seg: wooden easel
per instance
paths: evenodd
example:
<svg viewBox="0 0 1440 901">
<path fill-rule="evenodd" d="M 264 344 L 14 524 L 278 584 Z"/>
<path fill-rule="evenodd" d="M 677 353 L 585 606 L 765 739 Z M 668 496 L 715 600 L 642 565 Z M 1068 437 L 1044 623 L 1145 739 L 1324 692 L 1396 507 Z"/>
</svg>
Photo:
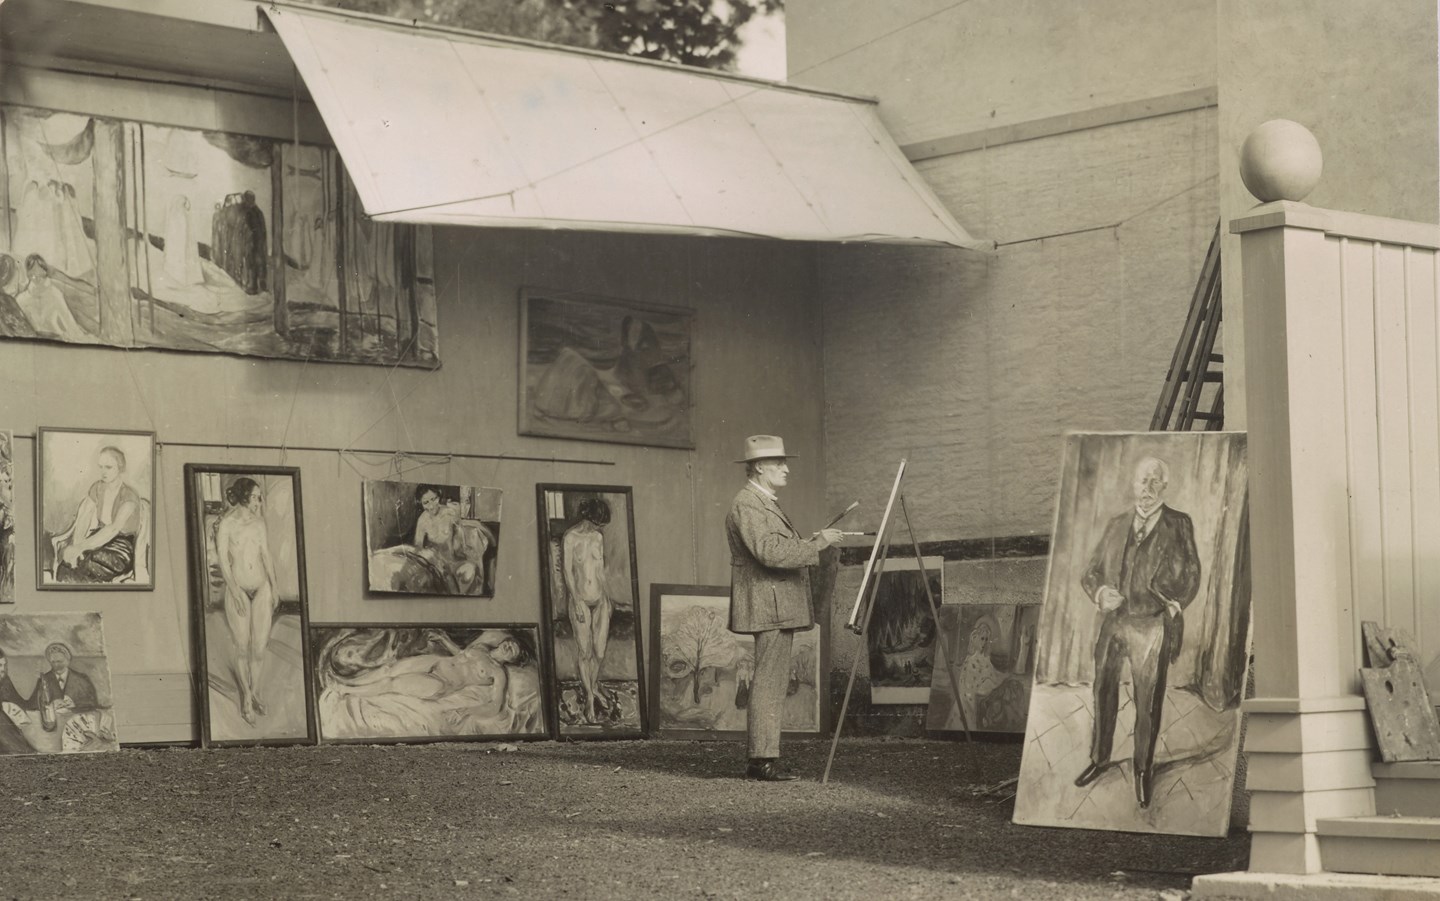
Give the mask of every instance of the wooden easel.
<svg viewBox="0 0 1440 901">
<path fill-rule="evenodd" d="M 827 763 L 821 780 L 822 784 L 828 782 L 858 670 L 858 662 L 868 649 L 867 631 L 873 612 L 879 584 L 891 543 L 892 516 L 897 500 L 903 517 L 919 570 L 920 578 L 930 609 L 938 628 L 940 622 L 936 603 L 930 588 L 928 574 L 901 489 L 907 461 L 902 458 L 876 535 L 876 539 L 864 569 L 855 604 L 847 624 L 848 629 L 862 638 L 853 660 Z M 946 668 L 956 707 L 967 741 L 972 740 L 961 698 L 954 658 L 959 655 L 946 655 Z M 937 631 L 936 642 L 941 641 Z"/>
</svg>

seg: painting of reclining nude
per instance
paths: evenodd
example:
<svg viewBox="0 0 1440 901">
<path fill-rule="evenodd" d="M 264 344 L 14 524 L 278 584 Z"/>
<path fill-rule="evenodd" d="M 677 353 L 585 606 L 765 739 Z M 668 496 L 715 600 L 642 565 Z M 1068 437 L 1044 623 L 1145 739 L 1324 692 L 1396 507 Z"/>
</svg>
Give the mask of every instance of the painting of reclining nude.
<svg viewBox="0 0 1440 901">
<path fill-rule="evenodd" d="M 526 288 L 522 293 L 520 415 L 520 434 L 655 446 L 692 448 L 691 349 L 691 310 L 573 293 Z"/>
<path fill-rule="evenodd" d="M 405 742 L 432 740 L 550 738 L 543 700 L 538 626 L 530 625 L 323 625 L 311 626 L 312 644 L 316 649 L 314 684 L 321 739 L 328 742 L 391 740 Z"/>
<path fill-rule="evenodd" d="M 1066 435 L 1054 533 L 1035 658 L 1035 670 L 1013 820 L 1020 824 L 1216 836 L 1228 833 L 1249 652 L 1250 598 L 1246 441 L 1244 433 L 1160 433 L 1070 434 Z"/>
<path fill-rule="evenodd" d="M 648 715 L 644 679 L 632 495 L 629 487 L 540 484 L 537 488 L 544 626 L 553 670 L 551 693 L 560 738 L 634 738 L 646 735 Z"/>
<path fill-rule="evenodd" d="M 184 466 L 191 564 L 191 591 L 198 673 L 203 674 L 205 689 L 199 693 L 203 746 L 313 744 L 315 731 L 309 676 L 308 608 L 299 469 L 295 468 L 190 463 Z"/>
<path fill-rule="evenodd" d="M 746 735 L 747 713 L 754 662 L 754 636 L 729 631 L 730 588 L 726 586 L 651 585 L 651 683 L 652 723 L 662 737 L 682 739 L 741 739 Z M 813 734 L 822 732 L 822 673 L 828 672 L 821 654 L 827 618 L 822 617 L 815 628 L 794 633 L 790 678 L 782 710 L 782 728 L 786 733 Z"/>
<path fill-rule="evenodd" d="M 364 482 L 363 493 L 368 561 L 368 586 L 371 591 L 450 596 L 494 597 L 503 493 L 500 489 L 378 480 Z"/>
<path fill-rule="evenodd" d="M 1040 607 L 1036 604 L 947 604 L 939 607 L 939 640 L 929 702 L 927 730 L 937 733 L 989 732 L 1023 733 L 1029 706 Z M 950 683 L 950 667 L 954 666 L 955 688 Z"/>
<path fill-rule="evenodd" d="M 364 216 L 335 151 L 325 147 L 9 105 L 0 108 L 4 140 L 0 179 L 0 336 L 58 341 L 433 368 L 439 365 L 433 263 L 428 228 L 371 222 Z"/>
<path fill-rule="evenodd" d="M 150 432 L 39 428 L 37 432 L 37 588 L 56 590 L 152 590 L 153 511 L 155 436 Z"/>
<path fill-rule="evenodd" d="M 78 753 L 119 750 L 112 704 L 112 690 L 100 613 L 45 613 L 37 614 L 0 614 L 0 755 Z"/>
</svg>

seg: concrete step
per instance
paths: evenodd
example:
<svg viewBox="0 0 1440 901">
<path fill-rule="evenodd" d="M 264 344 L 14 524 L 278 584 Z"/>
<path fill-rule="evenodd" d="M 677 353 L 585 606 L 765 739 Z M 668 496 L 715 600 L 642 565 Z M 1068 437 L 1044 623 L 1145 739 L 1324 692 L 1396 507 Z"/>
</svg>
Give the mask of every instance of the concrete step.
<svg viewBox="0 0 1440 901">
<path fill-rule="evenodd" d="M 1316 820 L 1322 867 L 1331 872 L 1433 877 L 1440 877 L 1440 818 L 1401 816 L 1370 816 Z"/>
<path fill-rule="evenodd" d="M 1377 814 L 1386 816 L 1398 814 L 1402 816 L 1440 817 L 1440 760 L 1397 763 L 1376 763 L 1372 765 L 1372 774 L 1375 780 L 1375 809 Z"/>
</svg>

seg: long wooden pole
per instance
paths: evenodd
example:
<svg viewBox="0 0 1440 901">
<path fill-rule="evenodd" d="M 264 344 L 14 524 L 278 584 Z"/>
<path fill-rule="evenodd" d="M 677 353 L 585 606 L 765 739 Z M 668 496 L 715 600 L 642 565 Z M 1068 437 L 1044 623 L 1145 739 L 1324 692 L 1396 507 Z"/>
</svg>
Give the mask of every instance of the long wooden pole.
<svg viewBox="0 0 1440 901">
<path fill-rule="evenodd" d="M 873 612 L 880 579 L 889 547 L 888 536 L 882 535 L 877 537 L 877 548 L 883 547 L 872 572 L 873 579 L 869 596 L 861 613 L 861 623 L 858 633 L 860 637 L 859 646 L 854 656 L 841 709 L 837 718 L 831 745 L 821 783 L 827 784 L 841 735 L 844 721 L 858 671 L 859 659 L 868 653 L 868 628 Z"/>
<path fill-rule="evenodd" d="M 846 627 L 860 635 L 862 630 L 857 624 L 862 611 L 862 606 L 883 538 L 887 533 L 893 506 L 898 495 L 905 470 L 907 461 L 902 458 L 877 532 L 877 540 L 866 563 L 856 601 Z"/>
</svg>

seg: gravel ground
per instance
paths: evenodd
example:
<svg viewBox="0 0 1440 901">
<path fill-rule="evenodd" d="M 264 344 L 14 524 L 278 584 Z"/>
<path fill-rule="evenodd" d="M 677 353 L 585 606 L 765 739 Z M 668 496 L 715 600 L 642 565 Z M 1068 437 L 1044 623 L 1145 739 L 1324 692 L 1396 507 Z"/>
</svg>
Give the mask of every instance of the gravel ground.
<svg viewBox="0 0 1440 901">
<path fill-rule="evenodd" d="M 125 750 L 114 754 L 6 759 L 0 897 L 142 899 L 364 898 L 951 898 L 1180 899 L 1196 874 L 1245 868 L 1249 838 L 1205 839 L 1021 827 L 1010 824 L 1020 745 L 847 738 L 840 747 L 829 786 L 817 783 L 830 745 L 825 741 L 786 741 L 786 758 L 807 780 L 780 785 L 742 781 L 743 747 L 732 744 L 665 742 L 458 744 L 203 750 Z"/>
</svg>

